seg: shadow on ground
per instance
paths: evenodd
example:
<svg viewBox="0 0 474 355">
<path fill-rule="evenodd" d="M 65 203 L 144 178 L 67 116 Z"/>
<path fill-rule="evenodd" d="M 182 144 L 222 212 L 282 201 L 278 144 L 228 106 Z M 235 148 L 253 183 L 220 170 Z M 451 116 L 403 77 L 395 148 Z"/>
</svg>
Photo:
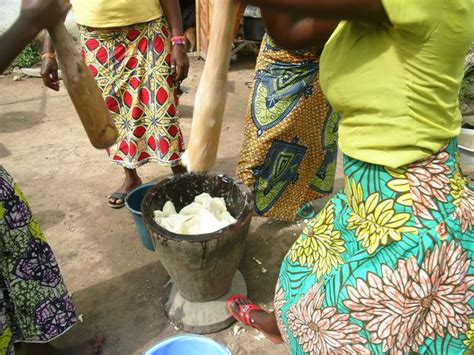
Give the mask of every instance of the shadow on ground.
<svg viewBox="0 0 474 355">
<path fill-rule="evenodd" d="M 0 113 L 0 133 L 9 133 L 27 130 L 42 123 L 45 116 L 45 114 L 37 112 L 31 111 L 14 111 L 10 112 Z"/>
<path fill-rule="evenodd" d="M 167 273 L 156 258 L 155 262 L 73 294 L 73 300 L 78 312 L 83 317 L 84 323 L 78 325 L 55 344 L 62 347 L 76 344 L 98 335 L 106 335 L 107 343 L 104 354 L 140 354 L 161 339 L 181 333 L 170 324 L 164 315 L 161 304 L 161 296 L 163 288 L 168 278 Z M 253 223 L 244 257 L 240 269 L 246 279 L 250 298 L 268 309 L 272 308 L 274 290 L 278 274 L 278 266 L 295 237 L 298 227 L 289 223 L 269 222 L 265 219 L 256 218 Z M 226 344 L 237 354 L 252 354 L 255 347 L 268 346 L 265 341 L 252 345 L 253 335 L 251 330 L 237 337 L 230 335 L 230 329 L 209 336 Z"/>
<path fill-rule="evenodd" d="M 160 263 L 156 262 L 89 288 L 85 289 L 73 294 L 73 301 L 76 306 L 78 313 L 82 314 L 84 323 L 73 328 L 62 340 L 57 342 L 58 346 L 72 345 L 86 340 L 97 335 L 106 335 L 108 354 L 131 354 L 154 338 L 161 338 L 165 329 L 170 326 L 161 309 L 161 293 L 167 275 Z"/>
</svg>

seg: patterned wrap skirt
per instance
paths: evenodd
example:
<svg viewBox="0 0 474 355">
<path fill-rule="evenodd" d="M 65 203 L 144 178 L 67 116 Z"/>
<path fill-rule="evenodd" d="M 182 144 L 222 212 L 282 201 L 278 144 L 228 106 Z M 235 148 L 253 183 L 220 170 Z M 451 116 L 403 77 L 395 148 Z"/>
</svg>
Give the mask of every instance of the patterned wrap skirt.
<svg viewBox="0 0 474 355">
<path fill-rule="evenodd" d="M 333 112 L 319 85 L 319 56 L 317 51 L 287 51 L 277 48 L 271 39 L 267 35 L 263 40 L 257 62 L 254 84 L 246 116 L 245 138 L 236 175 L 254 191 L 254 209 L 258 215 L 274 218 L 280 220 L 293 221 L 301 205 L 323 196 L 332 192 L 336 172 L 338 115 Z"/>
<path fill-rule="evenodd" d="M 14 354 L 14 342 L 46 343 L 61 335 L 74 325 L 77 320 L 76 313 L 68 292 L 63 282 L 59 268 L 53 253 L 28 205 L 27 201 L 20 188 L 9 174 L 0 165 L 0 354 Z"/>
<path fill-rule="evenodd" d="M 307 227 L 293 245 L 282 263 L 275 299 L 275 309 L 280 331 L 292 354 L 469 354 L 474 347 L 474 230 L 474 195 L 473 186 L 469 186 L 459 167 L 457 142 L 454 138 L 446 147 L 429 159 L 395 170 L 344 157 L 345 189 L 336 195 Z"/>
<path fill-rule="evenodd" d="M 183 137 L 178 120 L 178 101 L 177 90 L 170 66 L 171 60 L 170 32 L 165 17 L 153 21 L 119 28 L 102 29 L 79 26 L 83 57 L 103 94 L 104 99 L 119 131 L 119 138 L 114 146 L 108 150 L 112 161 L 126 168 L 134 169 L 150 161 L 158 162 L 166 166 L 174 166 L 180 163 L 181 154 L 183 150 Z"/>
</svg>

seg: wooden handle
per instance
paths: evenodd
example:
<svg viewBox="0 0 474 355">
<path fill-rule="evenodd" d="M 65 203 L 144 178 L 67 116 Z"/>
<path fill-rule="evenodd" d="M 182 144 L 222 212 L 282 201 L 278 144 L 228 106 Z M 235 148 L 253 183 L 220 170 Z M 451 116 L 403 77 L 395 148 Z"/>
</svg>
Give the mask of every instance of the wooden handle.
<svg viewBox="0 0 474 355">
<path fill-rule="evenodd" d="M 65 86 L 80 118 L 91 143 L 95 148 L 102 149 L 110 147 L 116 142 L 118 135 L 117 129 L 111 117 L 103 99 L 101 92 L 88 68 L 83 61 L 78 51 L 74 45 L 64 25 L 61 23 L 48 30 L 57 53 Z"/>
<path fill-rule="evenodd" d="M 196 172 L 208 172 L 215 164 L 227 94 L 227 79 L 234 33 L 234 25 L 239 5 L 235 0 L 215 0 L 214 5 L 210 39 L 206 61 L 196 95 L 190 139 L 186 153 L 183 159 L 189 171 Z"/>
</svg>

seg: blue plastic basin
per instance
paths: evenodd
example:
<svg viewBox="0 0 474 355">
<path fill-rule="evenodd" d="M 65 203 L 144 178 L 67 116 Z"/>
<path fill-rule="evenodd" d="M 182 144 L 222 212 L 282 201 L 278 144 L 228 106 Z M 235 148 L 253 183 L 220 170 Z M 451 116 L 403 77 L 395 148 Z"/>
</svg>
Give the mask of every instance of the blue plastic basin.
<svg viewBox="0 0 474 355">
<path fill-rule="evenodd" d="M 129 192 L 125 200 L 125 204 L 132 216 L 142 243 L 145 248 L 151 251 L 154 251 L 154 246 L 150 237 L 147 231 L 142 218 L 141 205 L 143 199 L 145 195 L 149 189 L 156 185 L 155 183 L 148 183 L 140 186 Z"/>
<path fill-rule="evenodd" d="M 209 338 L 203 336 L 193 335 L 182 335 L 180 336 L 173 337 L 162 341 L 144 353 L 144 355 L 233 355 L 228 349 Z"/>
</svg>

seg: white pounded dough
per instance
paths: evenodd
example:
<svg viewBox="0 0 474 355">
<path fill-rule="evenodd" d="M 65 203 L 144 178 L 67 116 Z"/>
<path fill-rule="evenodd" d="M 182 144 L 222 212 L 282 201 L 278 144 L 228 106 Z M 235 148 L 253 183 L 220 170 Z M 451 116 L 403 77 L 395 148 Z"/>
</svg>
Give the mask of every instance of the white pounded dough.
<svg viewBox="0 0 474 355">
<path fill-rule="evenodd" d="M 223 198 L 212 198 L 207 192 L 196 197 L 192 203 L 184 207 L 177 213 L 174 205 L 171 201 L 167 201 L 164 206 L 162 211 L 158 210 L 154 212 L 154 217 L 157 224 L 170 231 L 177 234 L 190 235 L 204 234 L 214 232 L 236 222 L 236 219 L 227 211 L 227 207 Z"/>
<path fill-rule="evenodd" d="M 174 205 L 171 201 L 167 201 L 164 206 L 163 209 L 163 216 L 165 217 L 173 215 L 177 213 Z"/>
</svg>

